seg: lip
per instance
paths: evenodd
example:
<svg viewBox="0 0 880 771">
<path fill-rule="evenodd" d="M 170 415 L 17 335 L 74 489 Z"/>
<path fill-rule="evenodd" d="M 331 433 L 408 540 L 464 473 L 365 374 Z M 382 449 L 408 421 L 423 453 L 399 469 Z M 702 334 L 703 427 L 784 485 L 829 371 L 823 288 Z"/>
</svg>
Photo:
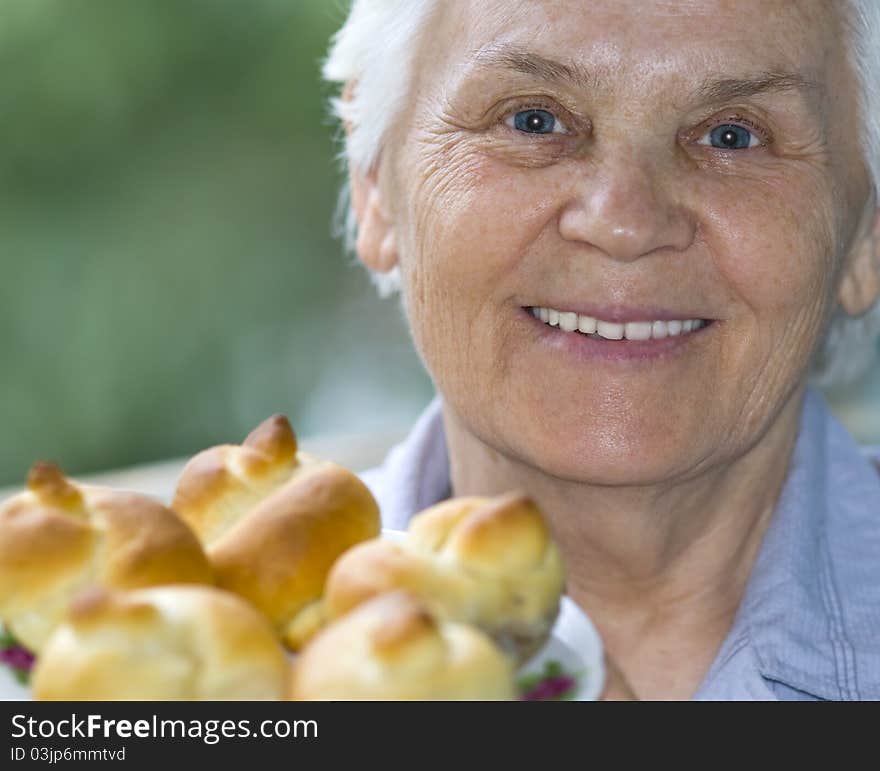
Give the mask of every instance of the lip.
<svg viewBox="0 0 880 771">
<path fill-rule="evenodd" d="M 617 340 L 598 340 L 577 332 L 567 332 L 544 323 L 532 315 L 530 308 L 522 308 L 521 311 L 528 323 L 534 325 L 539 334 L 540 342 L 570 358 L 577 360 L 592 361 L 600 360 L 625 363 L 654 362 L 681 357 L 695 344 L 702 343 L 712 336 L 721 323 L 717 320 L 705 319 L 709 324 L 687 334 L 643 341 Z M 653 320 L 675 320 L 701 317 L 697 316 L 653 316 Z M 646 321 L 643 310 L 639 310 L 639 316 L 619 317 L 620 321 Z M 605 316 L 603 320 L 612 320 Z"/>
</svg>

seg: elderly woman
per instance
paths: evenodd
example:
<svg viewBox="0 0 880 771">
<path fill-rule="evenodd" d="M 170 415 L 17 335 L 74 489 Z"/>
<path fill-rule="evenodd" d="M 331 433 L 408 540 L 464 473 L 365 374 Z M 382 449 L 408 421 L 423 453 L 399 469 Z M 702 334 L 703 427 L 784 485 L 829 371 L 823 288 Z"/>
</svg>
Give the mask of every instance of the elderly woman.
<svg viewBox="0 0 880 771">
<path fill-rule="evenodd" d="M 547 512 L 566 559 L 569 595 L 597 622 L 609 654 L 639 698 L 772 699 L 880 699 L 880 476 L 810 385 L 856 374 L 875 348 L 880 288 L 880 1 L 871 0 L 358 0 L 333 44 L 324 75 L 345 86 L 336 107 L 345 124 L 357 253 L 385 288 L 399 286 L 416 347 L 440 394 L 408 437 L 368 479 L 391 527 L 404 527 L 411 514 L 447 496 L 527 490 Z"/>
</svg>

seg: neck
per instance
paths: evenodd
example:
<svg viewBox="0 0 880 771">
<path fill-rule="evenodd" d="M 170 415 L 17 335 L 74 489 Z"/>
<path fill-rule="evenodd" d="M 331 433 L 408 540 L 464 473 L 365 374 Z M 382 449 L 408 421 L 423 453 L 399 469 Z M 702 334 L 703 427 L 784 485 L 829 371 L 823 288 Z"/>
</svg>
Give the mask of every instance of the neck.
<svg viewBox="0 0 880 771">
<path fill-rule="evenodd" d="M 696 690 L 730 628 L 786 476 L 797 431 L 803 392 L 793 395 L 769 429 L 756 444 L 731 461 L 717 464 L 696 476 L 649 486 L 597 485 L 561 480 L 514 458 L 501 456 L 468 431 L 446 405 L 443 410 L 450 459 L 453 495 L 495 495 L 515 488 L 526 491 L 538 502 L 549 521 L 567 566 L 567 593 L 590 615 L 601 631 L 608 653 L 617 661 L 640 696 L 662 698 L 689 697 Z"/>
</svg>

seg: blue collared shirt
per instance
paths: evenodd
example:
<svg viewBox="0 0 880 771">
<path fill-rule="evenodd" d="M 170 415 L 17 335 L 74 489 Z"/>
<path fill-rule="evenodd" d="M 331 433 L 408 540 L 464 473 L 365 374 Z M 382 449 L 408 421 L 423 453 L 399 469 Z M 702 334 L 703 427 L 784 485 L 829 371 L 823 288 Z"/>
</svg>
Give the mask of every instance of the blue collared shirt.
<svg viewBox="0 0 880 771">
<path fill-rule="evenodd" d="M 821 393 L 809 388 L 803 402 L 799 433 L 784 488 L 765 535 L 734 622 L 694 698 L 706 700 L 851 700 L 880 699 L 880 474 L 864 451 L 831 413 Z M 385 527 L 404 530 L 413 514 L 450 496 L 450 472 L 439 397 L 428 406 L 406 439 L 391 451 L 382 466 L 361 475 L 379 501 Z"/>
</svg>

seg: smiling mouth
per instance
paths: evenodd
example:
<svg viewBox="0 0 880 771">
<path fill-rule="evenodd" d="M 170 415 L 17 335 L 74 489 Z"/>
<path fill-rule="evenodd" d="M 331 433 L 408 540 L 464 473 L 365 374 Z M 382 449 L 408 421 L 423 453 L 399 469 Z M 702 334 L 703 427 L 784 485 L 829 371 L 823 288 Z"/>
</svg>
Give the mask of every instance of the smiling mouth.
<svg viewBox="0 0 880 771">
<path fill-rule="evenodd" d="M 558 328 L 562 331 L 581 334 L 592 339 L 617 341 L 622 340 L 643 341 L 688 335 L 711 324 L 713 320 L 701 319 L 659 320 L 646 320 L 623 322 L 612 322 L 585 315 L 542 307 L 529 307 L 525 309 L 537 319 L 549 326 Z"/>
</svg>

